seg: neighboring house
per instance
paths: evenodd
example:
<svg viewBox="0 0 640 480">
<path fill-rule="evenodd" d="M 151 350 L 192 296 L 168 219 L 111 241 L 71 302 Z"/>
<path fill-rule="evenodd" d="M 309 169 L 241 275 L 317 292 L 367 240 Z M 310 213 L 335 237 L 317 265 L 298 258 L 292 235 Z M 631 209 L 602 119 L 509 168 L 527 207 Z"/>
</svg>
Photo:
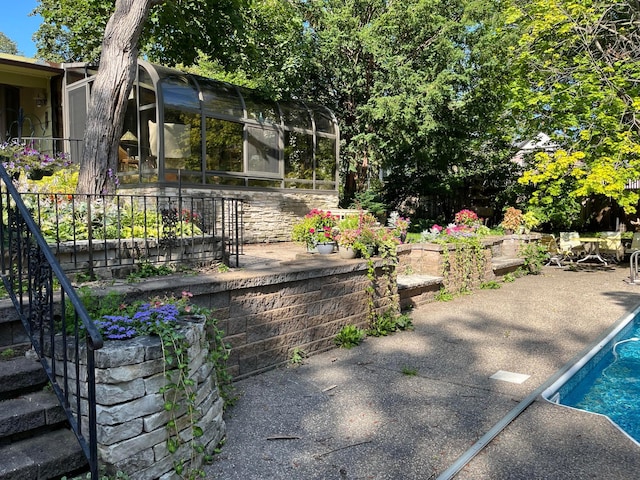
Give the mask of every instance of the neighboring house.
<svg viewBox="0 0 640 480">
<path fill-rule="evenodd" d="M 526 140 L 517 146 L 517 151 L 512 160 L 515 163 L 522 167 L 526 167 L 525 162 L 527 157 L 538 152 L 543 152 L 552 153 L 560 147 L 551 141 L 551 137 L 544 133 L 539 133 L 532 139 Z"/>
<path fill-rule="evenodd" d="M 292 223 L 313 208 L 335 209 L 338 202 L 338 186 L 339 130 L 336 118 L 328 108 L 301 102 L 270 102 L 259 97 L 254 91 L 139 60 L 136 80 L 130 95 L 122 134 L 117 172 L 121 189 L 149 192 L 180 190 L 183 195 L 212 194 L 246 200 L 244 213 L 245 242 L 289 240 Z M 56 64 L 0 54 L 0 116 L 1 140 L 44 138 L 35 144 L 42 150 L 55 149 L 70 152 L 72 160 L 78 161 L 82 155 L 82 144 L 91 89 L 97 70 L 89 64 Z"/>
</svg>

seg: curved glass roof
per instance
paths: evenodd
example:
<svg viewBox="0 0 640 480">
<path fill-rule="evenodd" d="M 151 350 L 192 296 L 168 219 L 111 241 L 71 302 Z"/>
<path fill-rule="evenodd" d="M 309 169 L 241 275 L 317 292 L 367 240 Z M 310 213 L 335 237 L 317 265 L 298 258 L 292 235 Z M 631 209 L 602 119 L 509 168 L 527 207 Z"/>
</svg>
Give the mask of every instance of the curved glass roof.
<svg viewBox="0 0 640 480">
<path fill-rule="evenodd" d="M 137 78 L 127 108 L 121 146 L 122 166 L 118 169 L 122 184 L 147 183 L 172 183 L 239 186 L 289 188 L 336 191 L 339 148 L 339 129 L 334 115 L 328 108 L 299 101 L 275 102 L 263 98 L 256 91 L 139 60 Z M 91 76 L 85 76 L 85 82 L 78 81 L 66 86 L 69 92 L 91 81 Z"/>
</svg>

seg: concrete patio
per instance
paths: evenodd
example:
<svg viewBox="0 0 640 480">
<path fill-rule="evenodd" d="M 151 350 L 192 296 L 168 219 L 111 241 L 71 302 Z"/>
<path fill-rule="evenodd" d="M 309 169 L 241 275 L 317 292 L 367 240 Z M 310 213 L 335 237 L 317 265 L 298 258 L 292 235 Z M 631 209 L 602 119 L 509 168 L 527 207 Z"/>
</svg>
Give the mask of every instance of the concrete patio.
<svg viewBox="0 0 640 480">
<path fill-rule="evenodd" d="M 227 440 L 212 464 L 206 467 L 206 479 L 437 479 L 502 418 L 617 321 L 640 304 L 640 286 L 627 284 L 628 267 L 599 268 L 586 266 L 577 271 L 545 267 L 542 275 L 522 277 L 495 290 L 480 290 L 449 302 L 433 302 L 411 312 L 415 329 L 382 338 L 369 338 L 361 345 L 350 350 L 337 349 L 309 357 L 301 366 L 275 369 L 237 382 L 238 403 L 226 412 Z M 462 479 L 533 479 L 636 478 L 640 465 L 640 447 L 617 429 L 606 418 L 554 405 L 538 398 L 454 477 Z M 489 378 L 499 370 L 531 376 L 519 384 Z M 246 269 L 261 262 L 248 255 Z"/>
</svg>

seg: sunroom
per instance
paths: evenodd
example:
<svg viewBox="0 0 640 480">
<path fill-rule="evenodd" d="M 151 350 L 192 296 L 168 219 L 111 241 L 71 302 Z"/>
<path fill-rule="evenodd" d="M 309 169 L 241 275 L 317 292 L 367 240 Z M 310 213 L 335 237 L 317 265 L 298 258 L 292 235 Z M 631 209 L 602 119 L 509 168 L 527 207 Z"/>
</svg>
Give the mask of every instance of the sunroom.
<svg viewBox="0 0 640 480">
<path fill-rule="evenodd" d="M 119 152 L 118 175 L 121 188 L 153 184 L 166 186 L 230 188 L 302 189 L 333 194 L 337 192 L 337 161 L 339 153 L 339 136 L 337 120 L 328 108 L 301 102 L 273 102 L 262 99 L 254 91 L 139 60 L 136 79 L 129 99 Z M 85 123 L 77 120 L 85 115 L 94 71 L 84 65 L 66 65 L 65 95 L 67 102 L 67 130 L 73 138 L 82 138 Z M 72 157 L 79 158 L 81 152 L 72 152 Z"/>
</svg>

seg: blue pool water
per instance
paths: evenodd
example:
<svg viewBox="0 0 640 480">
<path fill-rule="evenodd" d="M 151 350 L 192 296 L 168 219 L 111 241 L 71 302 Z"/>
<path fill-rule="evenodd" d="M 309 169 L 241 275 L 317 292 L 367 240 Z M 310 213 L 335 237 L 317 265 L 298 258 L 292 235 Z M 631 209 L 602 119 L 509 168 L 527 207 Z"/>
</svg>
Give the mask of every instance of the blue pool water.
<svg viewBox="0 0 640 480">
<path fill-rule="evenodd" d="M 640 314 L 637 309 L 633 314 L 621 321 L 579 361 L 542 394 L 544 398 L 554 403 L 606 416 L 623 431 L 640 444 Z"/>
</svg>

